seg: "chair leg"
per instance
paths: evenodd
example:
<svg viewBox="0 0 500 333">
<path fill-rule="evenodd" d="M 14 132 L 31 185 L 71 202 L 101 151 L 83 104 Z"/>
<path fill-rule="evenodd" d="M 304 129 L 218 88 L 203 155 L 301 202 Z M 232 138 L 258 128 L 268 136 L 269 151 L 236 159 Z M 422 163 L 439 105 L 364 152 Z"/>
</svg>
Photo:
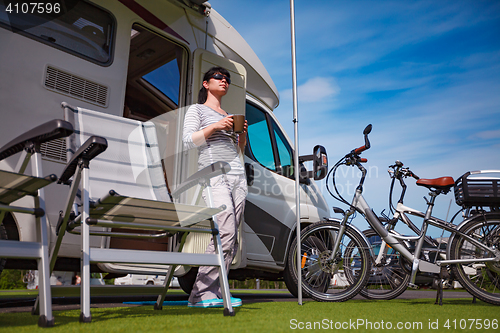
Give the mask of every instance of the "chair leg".
<svg viewBox="0 0 500 333">
<path fill-rule="evenodd" d="M 72 209 L 73 204 L 75 199 L 79 184 L 81 180 L 82 172 L 82 167 L 80 166 L 75 174 L 73 182 L 71 186 L 70 191 L 66 204 L 64 214 L 60 213 L 61 224 L 59 225 L 57 230 L 58 236 L 53 249 L 52 250 L 50 258 L 50 268 L 51 272 L 53 271 L 57 258 L 60 247 L 62 243 L 62 240 L 65 234 Z"/>
<path fill-rule="evenodd" d="M 232 307 L 230 293 L 229 289 L 228 276 L 224 259 L 224 256 L 220 236 L 218 232 L 219 228 L 217 222 L 217 218 L 215 214 L 212 218 L 211 223 L 212 230 L 217 230 L 217 234 L 213 235 L 213 239 L 215 251 L 218 256 L 219 262 L 219 281 L 224 304 L 224 316 L 234 316 L 235 313 Z M 209 180 L 206 185 L 207 185 L 207 196 L 210 208 L 214 206 L 211 191 L 211 186 Z"/>
<path fill-rule="evenodd" d="M 220 236 L 218 232 L 217 234 L 213 236 L 215 251 L 218 256 L 219 262 L 219 281 L 222 295 L 224 303 L 224 316 L 235 316 L 235 313 L 231 303 L 231 297 L 229 289 L 228 277 L 228 273 L 226 269 Z M 215 215 L 212 220 L 212 229 L 218 230 L 218 227 Z"/>
<path fill-rule="evenodd" d="M 44 217 L 37 219 L 39 224 L 40 234 L 42 240 L 41 253 L 41 258 L 37 259 L 38 263 L 39 281 L 38 289 L 39 291 L 39 315 L 40 313 L 38 324 L 41 327 L 52 327 L 54 324 L 54 319 L 51 306 L 52 302 L 50 280 L 50 274 L 48 252 L 48 244 L 46 219 Z"/>
<path fill-rule="evenodd" d="M 164 288 L 162 292 L 158 297 L 154 307 L 155 310 L 161 310 L 167 293 L 169 288 L 170 283 L 173 277 L 173 275 L 177 266 L 178 265 L 171 265 L 168 271 L 167 272 L 164 283 Z M 186 231 L 182 236 L 180 242 L 174 250 L 176 252 L 181 252 L 185 243 L 188 234 Z"/>
<path fill-rule="evenodd" d="M 48 228 L 46 216 L 45 215 L 36 218 L 38 233 L 40 244 L 40 258 L 38 259 L 39 285 L 39 295 L 40 315 L 38 325 L 42 327 L 50 327 L 54 325 L 54 318 L 52 312 L 52 301 L 50 281 L 49 253 L 48 232 Z M 32 161 L 33 174 L 39 177 L 41 176 L 41 156 L 37 153 L 35 156 L 34 161 Z M 41 208 L 45 211 L 44 191 L 41 188 L 35 198 L 35 207 Z"/>
<path fill-rule="evenodd" d="M 224 301 L 224 316 L 233 316 L 235 315 L 231 301 L 231 294 L 229 291 L 229 282 L 227 279 L 227 275 L 226 264 L 224 261 L 224 252 L 222 249 L 222 244 L 218 231 L 217 234 L 212 236 L 214 243 L 215 252 L 219 258 L 219 280 L 222 297 Z M 212 197 L 212 193 L 210 184 L 210 180 L 206 183 L 207 189 L 207 193 L 208 203 L 210 207 L 214 207 L 214 203 Z M 213 215 L 210 223 L 212 227 L 212 230 L 219 230 L 219 226 L 217 223 L 217 216 Z"/>
<path fill-rule="evenodd" d="M 162 293 L 158 296 L 156 303 L 154 305 L 154 309 L 157 310 L 162 310 L 163 303 L 164 301 L 170 285 L 170 283 L 173 277 L 173 274 L 177 266 L 178 265 L 170 265 L 170 266 L 165 277 Z"/>
<path fill-rule="evenodd" d="M 80 322 L 85 323 L 91 323 L 90 302 L 90 241 L 89 226 L 86 221 L 89 216 L 89 195 L 88 191 L 89 187 L 89 176 L 88 169 L 84 169 L 82 173 L 82 187 L 83 205 L 81 225 L 82 254 L 81 267 L 81 307 Z"/>
<path fill-rule="evenodd" d="M 50 261 L 49 266 L 50 269 L 49 276 L 51 275 L 54 269 L 55 264 L 63 237 L 66 231 L 72 204 L 76 196 L 77 189 L 81 179 L 81 167 L 79 167 L 75 177 L 71 186 L 70 192 L 66 206 L 65 214 L 63 218 L 62 223 L 59 227 L 58 233 L 58 237 L 52 250 L 51 254 L 49 258 Z M 32 315 L 39 315 L 39 297 L 38 295 L 32 309 Z"/>
</svg>

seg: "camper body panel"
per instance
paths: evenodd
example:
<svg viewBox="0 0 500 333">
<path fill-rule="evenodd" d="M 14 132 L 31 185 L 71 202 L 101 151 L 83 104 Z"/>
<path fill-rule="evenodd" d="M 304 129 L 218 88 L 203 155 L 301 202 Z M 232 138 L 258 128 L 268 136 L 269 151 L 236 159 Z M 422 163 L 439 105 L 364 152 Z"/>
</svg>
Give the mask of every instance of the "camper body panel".
<svg viewBox="0 0 500 333">
<path fill-rule="evenodd" d="M 184 113 L 187 106 L 195 100 L 198 92 L 200 70 L 195 63 L 196 50 L 206 47 L 209 52 L 240 64 L 244 67 L 246 103 L 258 106 L 269 122 L 270 133 L 281 133 L 282 146 L 292 152 L 293 145 L 271 111 L 280 102 L 277 90 L 269 75 L 254 52 L 232 26 L 213 9 L 208 18 L 175 1 L 137 1 L 140 10 L 132 10 L 119 1 L 103 0 L 90 3 L 110 15 L 112 26 L 110 37 L 110 61 L 99 63 L 54 46 L 47 42 L 0 27 L 0 41 L 5 47 L 0 48 L 0 100 L 2 116 L 0 135 L 0 147 L 16 136 L 48 120 L 64 117 L 61 102 L 105 113 L 145 120 L 149 116 L 140 109 L 132 109 L 151 96 L 150 108 L 168 111 L 159 123 L 168 133 L 169 143 L 163 148 L 169 158 L 166 162 L 166 170 L 175 184 L 188 177 L 193 168 L 183 168 L 187 162 L 192 165 L 195 158 L 183 155 L 180 137 Z M 244 162 L 254 165 L 256 175 L 254 184 L 249 189 L 245 219 L 240 231 L 241 241 L 238 257 L 233 268 L 248 268 L 280 272 L 285 264 L 287 250 L 295 231 L 295 182 L 279 164 L 274 171 L 247 155 Z M 178 94 L 173 102 L 166 96 L 150 95 L 151 87 L 144 82 L 142 74 L 134 77 L 135 69 L 141 69 L 138 58 L 153 54 L 131 50 L 134 40 L 134 31 L 163 43 L 176 52 L 178 68 Z M 324 199 L 312 181 L 309 185 L 301 184 L 301 221 L 306 224 L 316 222 L 329 215 Z M 50 243 L 52 248 L 56 239 L 56 227 L 60 211 L 64 209 L 69 187 L 53 183 L 45 189 L 48 221 L 50 225 Z M 96 102 L 50 85 L 46 79 L 55 73 L 68 77 L 77 82 L 99 86 L 105 91 Z M 35 241 L 34 217 L 13 213 L 20 241 Z M 81 255 L 79 235 L 65 234 L 59 256 L 77 259 Z M 60 175 L 67 160 L 65 153 L 58 157 L 46 155 L 43 160 L 43 173 Z M 107 237 L 92 237 L 91 247 L 110 247 L 114 242 Z M 12 171 L 18 163 L 19 155 L 0 162 L 0 168 Z M 162 271 L 158 266 L 141 271 L 156 274 Z M 33 200 L 26 198 L 19 203 L 26 206 L 33 206 Z M 123 246 L 139 246 L 131 242 L 114 243 Z M 160 20 L 168 29 L 158 25 L 151 15 Z M 278 154 L 280 148 L 274 143 L 272 154 Z M 65 152 L 67 146 L 60 146 L 59 151 Z M 139 95 L 137 102 L 130 100 Z M 208 31 L 205 23 L 208 19 Z"/>
</svg>

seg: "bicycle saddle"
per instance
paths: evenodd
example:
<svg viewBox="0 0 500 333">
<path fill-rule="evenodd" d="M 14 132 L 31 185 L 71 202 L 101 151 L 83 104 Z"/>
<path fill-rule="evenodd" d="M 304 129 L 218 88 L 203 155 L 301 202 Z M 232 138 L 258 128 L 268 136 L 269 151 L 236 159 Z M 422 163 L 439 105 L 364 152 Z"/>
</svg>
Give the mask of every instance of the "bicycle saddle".
<svg viewBox="0 0 500 333">
<path fill-rule="evenodd" d="M 451 177 L 439 177 L 441 178 L 431 179 L 418 179 L 416 183 L 417 185 L 426 187 L 430 189 L 433 188 L 447 192 L 454 186 L 455 182 L 453 178 Z"/>
</svg>

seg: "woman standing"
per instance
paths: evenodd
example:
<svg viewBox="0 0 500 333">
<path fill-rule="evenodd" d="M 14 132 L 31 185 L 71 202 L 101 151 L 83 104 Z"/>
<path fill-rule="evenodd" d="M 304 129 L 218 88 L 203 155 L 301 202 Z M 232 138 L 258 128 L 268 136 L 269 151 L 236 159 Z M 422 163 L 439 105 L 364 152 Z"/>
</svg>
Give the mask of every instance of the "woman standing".
<svg viewBox="0 0 500 333">
<path fill-rule="evenodd" d="M 201 169 L 215 162 L 222 161 L 230 164 L 231 170 L 227 173 L 211 179 L 211 188 L 214 207 L 225 205 L 226 209 L 217 215 L 217 219 L 227 272 L 237 251 L 237 232 L 244 209 L 246 196 L 248 192 L 244 168 L 241 162 L 239 154 L 243 154 L 246 143 L 247 124 L 245 120 L 243 133 L 237 135 L 233 130 L 233 116 L 222 109 L 221 105 L 222 97 L 226 95 L 231 82 L 229 73 L 226 69 L 219 67 L 214 67 L 205 73 L 203 80 L 203 85 L 198 96 L 198 104 L 192 105 L 188 110 L 185 117 L 183 133 L 183 140 L 185 147 L 189 149 L 197 147 L 199 152 L 198 167 Z M 213 266 L 203 266 L 199 268 L 194 286 L 189 298 L 188 307 L 222 307 L 223 303 L 219 280 L 218 269 Z M 232 307 L 241 306 L 241 299 L 231 298 Z M 213 240 L 204 253 L 215 253 Z M 204 190 L 203 195 L 204 201 L 209 201 Z"/>
</svg>

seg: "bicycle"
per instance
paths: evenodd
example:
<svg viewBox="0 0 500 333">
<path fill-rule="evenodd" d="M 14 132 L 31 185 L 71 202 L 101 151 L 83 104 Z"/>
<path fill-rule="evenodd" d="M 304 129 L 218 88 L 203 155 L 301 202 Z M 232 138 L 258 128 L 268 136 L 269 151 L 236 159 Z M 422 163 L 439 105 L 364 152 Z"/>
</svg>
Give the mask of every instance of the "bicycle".
<svg viewBox="0 0 500 333">
<path fill-rule="evenodd" d="M 415 287 L 417 271 L 434 274 L 441 274 L 441 267 L 451 266 L 451 270 L 459 281 L 471 294 L 488 303 L 500 305 L 500 212 L 498 208 L 498 182 L 495 183 L 493 200 L 478 200 L 485 205 L 475 205 L 466 194 L 467 177 L 461 177 L 462 181 L 456 184 L 452 177 L 444 177 L 433 179 L 418 179 L 418 184 L 431 190 L 426 213 L 418 213 L 423 214 L 424 222 L 418 235 L 414 237 L 403 236 L 385 228 L 363 197 L 363 187 L 367 172 L 361 163 L 366 163 L 366 159 L 360 157 L 361 153 L 370 148 L 368 136 L 373 126 L 368 125 L 363 132 L 366 145 L 353 150 L 338 161 L 329 172 L 327 178 L 333 173 L 333 184 L 337 195 L 333 194 L 327 186 L 328 190 L 333 197 L 349 206 L 347 212 L 335 207 L 334 212 L 343 214 L 342 220 L 330 219 L 305 228 L 300 238 L 305 251 L 302 257 L 301 272 L 304 279 L 303 288 L 314 299 L 322 301 L 337 301 L 353 297 L 355 292 L 361 292 L 370 279 L 371 267 L 366 268 L 366 264 L 371 264 L 375 255 L 364 234 L 351 225 L 352 217 L 356 212 L 362 214 L 374 231 L 384 240 L 384 244 L 396 251 L 400 269 L 410 276 L 409 286 Z M 440 194 L 449 192 L 453 186 L 462 189 L 463 203 L 466 207 L 478 206 L 477 213 L 467 218 L 458 226 L 432 217 L 432 212 L 436 197 Z M 446 259 L 433 262 L 421 257 L 426 234 L 429 224 L 453 233 L 447 251 Z M 341 197 L 335 183 L 335 172 L 342 165 L 357 167 L 361 172 L 361 177 L 351 204 Z M 344 283 L 349 286 L 339 293 L 336 289 L 330 288 L 331 282 L 325 282 L 329 278 L 333 281 L 334 275 L 340 271 L 339 261 L 343 264 L 345 278 Z M 325 238 L 310 238 L 327 226 L 330 232 Z M 416 241 L 415 250 L 411 252 L 405 241 Z M 472 279 L 468 268 L 476 269 L 477 273 Z M 377 257 L 381 257 L 386 250 L 381 248 Z M 487 212 L 483 207 L 492 207 Z M 417 213 L 410 209 L 408 213 Z M 369 255 L 368 262 L 365 255 Z"/>
<path fill-rule="evenodd" d="M 405 291 L 410 281 L 410 274 L 404 269 L 400 267 L 399 253 L 388 247 L 383 239 L 372 229 L 363 231 L 374 251 L 374 255 L 371 276 L 367 285 L 359 294 L 369 299 L 384 299 L 389 300 L 397 297 Z M 389 196 L 389 207 L 392 218 L 384 216 L 386 230 L 390 231 L 394 233 L 397 222 L 402 221 L 418 236 L 421 232 L 408 216 L 408 214 L 420 217 L 425 219 L 425 214 L 417 210 L 404 206 L 403 203 L 407 187 L 403 179 L 411 177 L 417 180 L 421 179 L 416 174 L 407 167 L 405 168 L 402 162 L 396 161 L 394 165 L 390 165 L 388 171 L 392 180 L 391 182 Z M 438 241 L 424 234 L 423 236 L 425 240 L 422 252 L 428 260 L 434 262 L 439 258 L 446 259 L 445 244 L 442 238 Z M 396 208 L 392 202 L 392 197 L 394 188 L 395 180 L 398 180 L 402 189 Z M 436 278 L 432 275 L 424 273 L 420 275 L 426 280 L 430 280 L 432 284 L 438 287 L 437 283 L 445 284 L 450 284 L 449 278 L 444 283 Z M 419 237 L 403 239 L 403 241 L 410 250 L 415 247 L 415 242 Z M 449 277 L 449 271 L 442 269 L 441 274 Z M 463 209 L 457 212 L 450 221 L 451 224 L 455 218 Z M 431 218 L 440 220 L 432 216 Z"/>
</svg>

